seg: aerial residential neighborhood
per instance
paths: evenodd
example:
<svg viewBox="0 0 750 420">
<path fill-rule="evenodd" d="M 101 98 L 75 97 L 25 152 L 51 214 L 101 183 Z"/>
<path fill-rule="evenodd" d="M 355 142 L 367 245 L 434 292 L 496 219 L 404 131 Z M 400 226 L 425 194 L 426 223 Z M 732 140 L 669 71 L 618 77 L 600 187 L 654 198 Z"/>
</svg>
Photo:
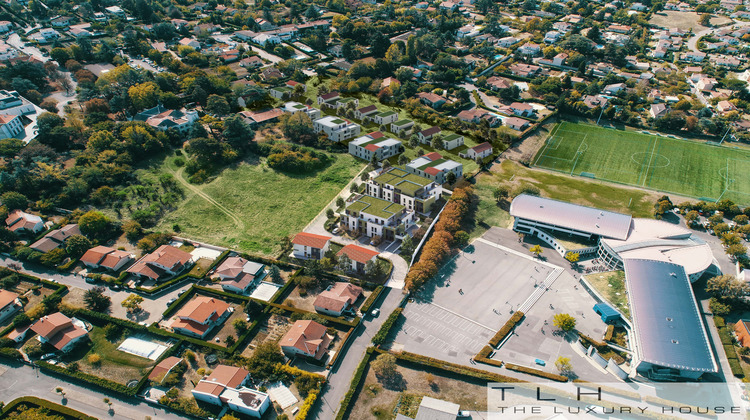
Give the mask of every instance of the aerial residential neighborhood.
<svg viewBox="0 0 750 420">
<path fill-rule="evenodd" d="M 750 14 L 744 1 L 398 1 L 70 1 L 8 0 L 0 3 L 0 311 L 0 419 L 322 419 L 446 420 L 508 418 L 563 419 L 748 418 L 750 410 L 750 152 Z"/>
</svg>

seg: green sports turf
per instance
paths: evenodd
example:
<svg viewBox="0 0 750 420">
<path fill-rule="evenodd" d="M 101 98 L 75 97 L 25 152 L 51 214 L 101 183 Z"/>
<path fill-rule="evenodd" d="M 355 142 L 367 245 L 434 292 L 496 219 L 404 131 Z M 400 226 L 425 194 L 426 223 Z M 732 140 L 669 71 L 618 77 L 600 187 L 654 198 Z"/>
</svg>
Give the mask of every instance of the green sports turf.
<svg viewBox="0 0 750 420">
<path fill-rule="evenodd" d="M 750 151 L 729 146 L 718 146 L 694 141 L 600 127 L 592 125 L 563 122 L 556 126 L 533 161 L 534 166 L 559 171 L 573 175 L 589 177 L 698 198 L 713 199 L 730 199 L 741 205 L 750 205 Z"/>
</svg>

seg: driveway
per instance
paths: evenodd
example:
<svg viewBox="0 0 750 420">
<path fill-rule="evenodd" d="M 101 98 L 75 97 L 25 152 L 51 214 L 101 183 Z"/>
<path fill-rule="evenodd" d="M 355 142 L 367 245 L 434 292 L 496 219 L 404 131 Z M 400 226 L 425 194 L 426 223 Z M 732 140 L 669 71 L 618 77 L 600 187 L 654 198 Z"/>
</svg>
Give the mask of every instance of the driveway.
<svg viewBox="0 0 750 420">
<path fill-rule="evenodd" d="M 167 302 L 178 295 L 179 291 L 190 287 L 190 283 L 183 282 L 154 297 L 143 296 L 142 311 L 133 315 L 129 314 L 121 305 L 122 301 L 134 292 L 128 290 L 114 291 L 106 287 L 105 294 L 113 300 L 109 315 L 119 318 L 139 322 L 153 323 L 161 320 L 163 311 L 167 308 Z M 0 266 L 9 267 L 10 263 L 21 264 L 21 272 L 38 278 L 54 280 L 71 288 L 87 290 L 99 285 L 86 283 L 84 277 L 75 274 L 61 273 L 36 264 L 20 262 L 11 258 L 4 253 L 0 258 Z"/>
<path fill-rule="evenodd" d="M 136 419 L 140 420 L 149 416 L 155 419 L 161 419 L 178 420 L 186 417 L 167 411 L 160 407 L 155 407 L 135 398 L 121 398 L 111 393 L 103 393 L 95 389 L 77 385 L 47 374 L 35 368 L 25 365 L 10 365 L 2 363 L 0 367 L 0 400 L 8 403 L 17 398 L 25 396 L 33 396 L 61 404 L 99 419 Z M 62 397 L 54 391 L 58 387 L 62 387 L 66 395 L 65 402 L 61 401 Z M 112 403 L 112 412 L 108 410 L 107 404 L 103 402 L 103 398 L 109 398 Z"/>
<path fill-rule="evenodd" d="M 380 297 L 382 304 L 380 305 L 381 315 L 376 318 L 366 317 L 352 335 L 354 338 L 346 352 L 345 356 L 340 358 L 341 362 L 332 370 L 327 383 L 319 400 L 313 409 L 315 419 L 328 420 L 333 419 L 340 406 L 341 401 L 348 390 L 355 370 L 360 363 L 367 349 L 371 344 L 372 339 L 388 316 L 397 308 L 403 297 L 402 291 L 394 289 L 384 289 L 385 297 Z"/>
<path fill-rule="evenodd" d="M 255 46 L 251 46 L 251 48 L 254 52 L 258 53 L 261 58 L 271 61 L 273 65 L 280 62 L 284 60 L 280 57 L 269 53 L 262 49 Z"/>
<path fill-rule="evenodd" d="M 50 59 L 49 57 L 45 57 L 42 53 L 37 47 L 31 46 L 25 46 L 25 44 L 20 38 L 18 34 L 12 33 L 5 42 L 12 46 L 27 54 L 32 56 L 43 63 L 49 61 Z M 64 64 L 63 62 L 58 64 Z"/>
<path fill-rule="evenodd" d="M 56 101 L 57 101 L 57 105 L 58 113 L 64 117 L 66 116 L 65 109 L 64 111 L 65 106 L 76 100 L 76 94 L 77 82 L 71 76 L 70 72 L 61 72 L 62 77 L 67 78 L 71 83 L 71 87 L 69 92 L 63 91 L 57 91 L 48 96 Z"/>
</svg>

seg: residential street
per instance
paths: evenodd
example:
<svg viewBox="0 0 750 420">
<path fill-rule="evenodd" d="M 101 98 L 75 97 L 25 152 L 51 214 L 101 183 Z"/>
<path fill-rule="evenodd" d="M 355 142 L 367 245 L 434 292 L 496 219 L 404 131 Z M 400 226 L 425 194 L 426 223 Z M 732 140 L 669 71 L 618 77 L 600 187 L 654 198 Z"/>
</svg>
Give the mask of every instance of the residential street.
<svg viewBox="0 0 750 420">
<path fill-rule="evenodd" d="M 341 358 L 339 365 L 332 370 L 320 399 L 314 408 L 316 412 L 314 418 L 324 420 L 333 419 L 340 406 L 341 401 L 349 389 L 352 378 L 357 367 L 360 363 L 367 349 L 371 344 L 372 337 L 391 313 L 396 309 L 403 298 L 402 290 L 386 288 L 383 292 L 386 296 L 380 298 L 382 304 L 378 306 L 381 310 L 380 316 L 376 318 L 367 315 L 352 336 L 353 338 L 345 356 Z"/>
<path fill-rule="evenodd" d="M 125 309 L 119 304 L 133 292 L 128 290 L 114 291 L 108 288 L 105 294 L 112 298 L 112 303 L 110 315 L 116 317 L 130 320 L 136 322 L 145 322 L 150 323 L 157 322 L 162 319 L 162 313 L 167 307 L 166 303 L 172 298 L 176 298 L 180 290 L 189 288 L 190 283 L 183 283 L 171 288 L 167 292 L 160 294 L 154 299 L 144 296 L 144 301 L 141 305 L 144 310 L 134 315 L 129 315 Z M 0 256 L 0 266 L 8 267 L 12 263 L 16 263 L 21 264 L 24 273 L 44 279 L 53 280 L 66 285 L 70 288 L 76 288 L 87 290 L 98 285 L 86 283 L 84 278 L 73 274 L 65 274 L 34 264 L 20 262 L 11 258 L 6 253 Z"/>
<path fill-rule="evenodd" d="M 116 397 L 113 393 L 103 393 L 95 389 L 81 386 L 62 380 L 26 365 L 10 365 L 2 363 L 0 367 L 0 401 L 8 403 L 17 398 L 24 396 L 36 396 L 71 408 L 100 419 L 134 419 L 141 420 L 148 416 L 157 419 L 184 419 L 184 417 L 150 405 L 134 398 L 128 399 Z M 66 395 L 66 401 L 61 403 L 62 397 L 54 391 L 58 387 L 62 387 Z M 107 404 L 103 402 L 103 398 L 109 398 L 113 404 L 112 413 L 108 411 Z"/>
<path fill-rule="evenodd" d="M 69 79 L 72 84 L 70 89 L 70 93 L 63 91 L 58 91 L 53 93 L 48 97 L 57 101 L 57 105 L 58 113 L 65 118 L 66 114 L 64 108 L 70 103 L 76 100 L 76 94 L 77 82 L 71 76 L 70 72 L 61 72 L 62 76 Z"/>
<path fill-rule="evenodd" d="M 43 63 L 48 61 L 50 58 L 43 56 L 41 51 L 37 47 L 31 46 L 24 46 L 25 42 L 21 40 L 19 35 L 17 33 L 13 33 L 7 38 L 6 43 L 18 49 L 27 54 L 32 56 Z M 59 63 L 60 65 L 65 64 L 63 63 Z"/>
</svg>

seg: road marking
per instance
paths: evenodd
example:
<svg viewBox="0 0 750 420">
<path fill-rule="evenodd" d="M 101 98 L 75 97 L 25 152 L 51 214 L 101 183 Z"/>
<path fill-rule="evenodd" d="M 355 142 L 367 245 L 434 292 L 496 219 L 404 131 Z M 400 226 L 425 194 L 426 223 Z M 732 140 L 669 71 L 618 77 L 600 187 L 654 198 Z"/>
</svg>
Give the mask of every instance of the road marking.
<svg viewBox="0 0 750 420">
<path fill-rule="evenodd" d="M 443 310 L 456 316 L 462 318 L 482 327 L 491 331 L 495 331 L 496 330 L 488 326 L 482 324 L 478 322 L 459 314 L 451 310 L 434 303 L 430 303 L 429 305 L 432 305 Z"/>
</svg>

